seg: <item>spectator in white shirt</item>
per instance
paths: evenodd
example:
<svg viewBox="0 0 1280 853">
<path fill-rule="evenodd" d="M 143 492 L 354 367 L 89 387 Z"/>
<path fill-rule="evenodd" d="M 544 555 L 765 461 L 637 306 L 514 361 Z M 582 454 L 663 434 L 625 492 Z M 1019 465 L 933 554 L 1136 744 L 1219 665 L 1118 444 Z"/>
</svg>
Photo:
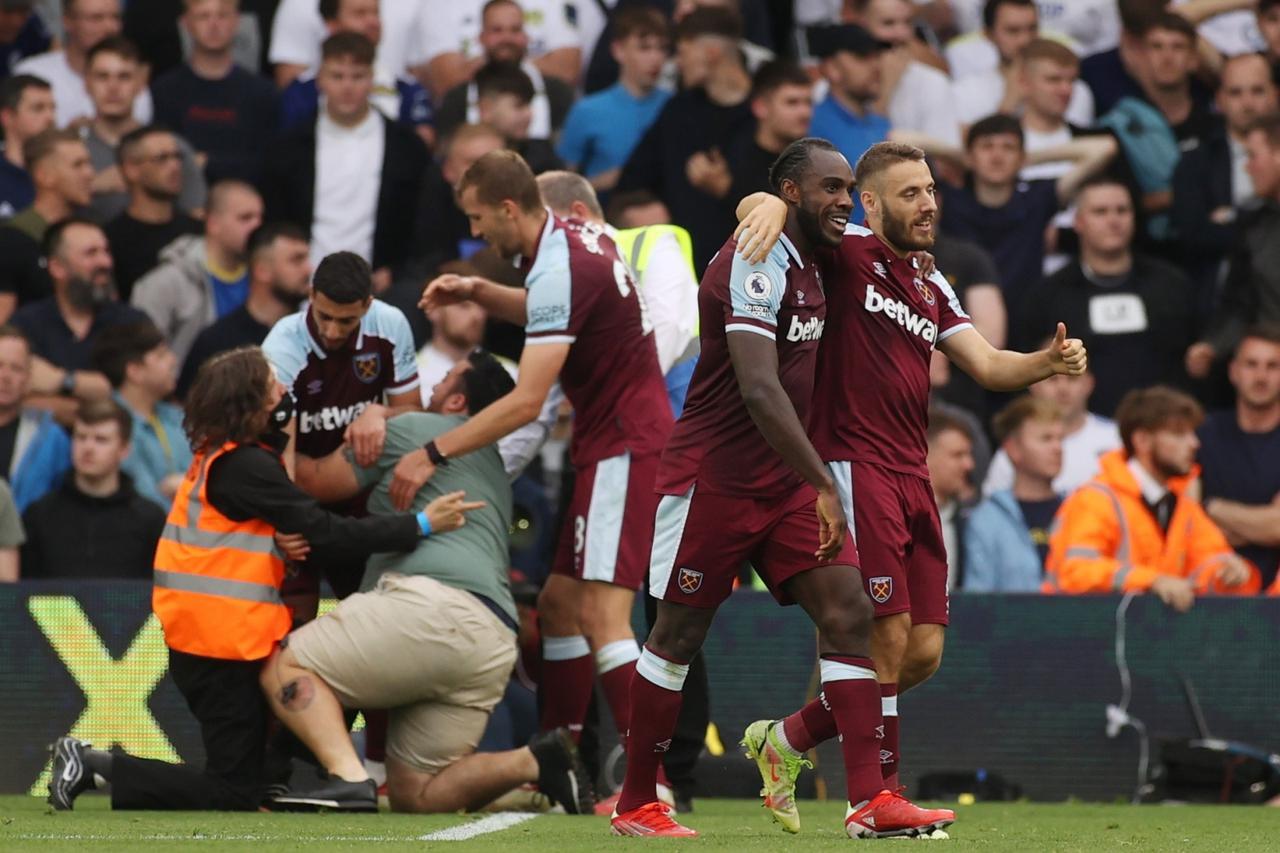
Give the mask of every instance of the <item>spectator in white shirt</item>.
<svg viewBox="0 0 1280 853">
<path fill-rule="evenodd" d="M 1054 37 L 1069 40 L 1082 57 L 1113 49 L 1118 45 L 1120 36 L 1120 20 L 1116 0 L 1067 0 L 1063 2 L 1038 2 L 1041 31 Z M 981 35 L 982 12 L 990 0 L 947 0 L 953 11 L 957 31 L 963 34 L 948 44 L 946 54 L 953 67 L 962 66 L 972 61 L 971 46 L 979 45 L 989 67 L 995 65 L 996 57 Z M 960 62 L 956 62 L 957 51 L 961 54 Z"/>
<path fill-rule="evenodd" d="M 432 21 L 435 3 L 428 0 L 374 0 L 371 10 L 364 10 L 360 14 L 380 17 L 382 38 L 374 40 L 378 47 L 376 65 L 379 75 L 394 80 L 409 71 L 423 65 L 426 60 L 426 44 L 438 22 Z M 320 62 L 321 44 L 330 33 L 326 28 L 318 0 L 281 0 L 273 22 L 269 58 L 275 66 L 275 79 L 281 89 L 303 74 L 316 71 Z M 346 27 L 353 30 L 369 34 L 364 27 Z M 435 0 L 443 5 L 447 0 Z"/>
<path fill-rule="evenodd" d="M 459 362 L 480 346 L 484 335 L 487 318 L 486 310 L 476 302 L 464 301 L 456 304 L 433 308 L 428 315 L 432 327 L 430 340 L 418 353 L 417 359 L 424 407 L 430 402 L 434 387 Z M 448 264 L 440 269 L 441 274 L 452 272 L 465 272 L 471 268 L 463 262 L 456 265 Z"/>
</svg>

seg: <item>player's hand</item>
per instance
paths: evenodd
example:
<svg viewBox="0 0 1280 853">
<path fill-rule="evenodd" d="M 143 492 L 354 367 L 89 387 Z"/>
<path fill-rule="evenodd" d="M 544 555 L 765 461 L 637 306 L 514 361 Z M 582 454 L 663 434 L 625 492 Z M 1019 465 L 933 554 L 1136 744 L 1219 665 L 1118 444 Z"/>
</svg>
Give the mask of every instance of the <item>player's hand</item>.
<svg viewBox="0 0 1280 853">
<path fill-rule="evenodd" d="M 389 489 L 389 496 L 395 509 L 403 513 L 409 510 L 418 491 L 431 477 L 435 469 L 425 450 L 420 448 L 407 454 L 398 461 L 394 469 L 392 483 Z"/>
<path fill-rule="evenodd" d="M 1159 575 L 1152 584 L 1150 591 L 1162 600 L 1165 604 L 1177 612 L 1184 613 L 1190 610 L 1195 600 L 1194 588 L 1189 580 L 1169 575 Z"/>
<path fill-rule="evenodd" d="M 419 303 L 419 309 L 428 312 L 437 308 L 470 300 L 473 295 L 475 282 L 473 277 L 454 274 L 450 273 L 439 276 L 430 282 L 425 289 Z"/>
<path fill-rule="evenodd" d="M 927 279 L 937 272 L 936 260 L 933 254 L 929 252 L 920 250 L 909 253 L 907 257 L 914 262 L 917 271 L 921 279 Z"/>
<path fill-rule="evenodd" d="M 1185 367 L 1188 374 L 1191 378 L 1204 379 L 1209 373 L 1216 355 L 1215 347 L 1205 342 L 1197 342 L 1189 347 L 1185 356 Z"/>
<path fill-rule="evenodd" d="M 346 430 L 344 438 L 354 453 L 357 465 L 367 468 L 373 465 L 382 454 L 386 435 L 386 412 L 383 406 L 375 404 L 366 408 Z"/>
<path fill-rule="evenodd" d="M 814 555 L 821 561 L 826 562 L 836 557 L 840 551 L 847 532 L 847 523 L 841 502 L 834 489 L 823 489 L 818 492 L 816 510 L 819 521 L 819 546 Z"/>
<path fill-rule="evenodd" d="M 1248 564 L 1238 554 L 1232 553 L 1227 556 L 1217 572 L 1217 578 L 1224 587 L 1237 587 L 1248 581 L 1251 574 Z"/>
<path fill-rule="evenodd" d="M 437 498 L 428 505 L 425 510 L 431 525 L 432 535 L 458 529 L 466 523 L 466 513 L 485 507 L 485 502 L 465 502 L 465 491 L 456 491 Z"/>
<path fill-rule="evenodd" d="M 277 531 L 273 537 L 277 548 L 284 555 L 287 560 L 297 562 L 305 560 L 312 548 L 302 534 L 286 534 Z"/>
<path fill-rule="evenodd" d="M 1083 343 L 1080 339 L 1066 337 L 1066 324 L 1059 321 L 1055 337 L 1047 352 L 1054 374 L 1083 375 L 1087 369 L 1087 353 Z"/>
<path fill-rule="evenodd" d="M 745 216 L 734 232 L 734 237 L 739 241 L 737 248 L 739 254 L 750 263 L 755 264 L 763 261 L 777 242 L 785 226 L 787 215 L 787 205 L 783 200 L 775 196 L 769 196 Z"/>
</svg>

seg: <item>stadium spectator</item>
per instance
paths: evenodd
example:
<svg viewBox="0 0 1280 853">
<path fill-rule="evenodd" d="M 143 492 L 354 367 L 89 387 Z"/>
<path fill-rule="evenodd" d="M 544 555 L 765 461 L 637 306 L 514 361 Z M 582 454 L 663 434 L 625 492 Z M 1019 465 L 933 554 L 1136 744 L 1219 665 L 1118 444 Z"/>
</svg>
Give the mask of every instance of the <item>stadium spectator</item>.
<svg viewBox="0 0 1280 853">
<path fill-rule="evenodd" d="M 289 480 L 282 454 L 288 441 L 286 429 L 292 418 L 292 401 L 258 348 L 244 348 L 215 357 L 200 370 L 187 407 L 187 433 L 197 458 L 185 476 L 166 523 L 161 513 L 160 526 L 167 531 L 154 549 L 153 602 L 169 651 L 169 672 L 199 725 L 207 754 L 204 770 L 97 750 L 70 736 L 56 740 L 50 802 L 57 810 L 70 810 L 79 794 L 109 782 L 114 809 L 259 810 L 270 778 L 264 766 L 269 712 L 258 682 L 263 663 L 290 628 L 290 612 L 279 597 L 286 557 L 298 559 L 339 546 L 409 550 L 428 529 L 443 532 L 460 520 L 460 513 L 437 515 L 438 504 L 424 513 L 349 519 L 325 511 Z"/>
<path fill-rule="evenodd" d="M 417 353 L 417 360 L 423 406 L 430 402 L 435 387 L 456 365 L 479 347 L 483 339 L 487 314 L 483 308 L 474 302 L 466 301 L 433 309 L 428 316 L 432 327 L 431 340 Z"/>
<path fill-rule="evenodd" d="M 557 77 L 543 75 L 528 57 L 529 40 L 524 28 L 524 14 L 519 4 L 513 0 L 485 3 L 482 10 L 480 31 L 478 39 L 486 65 L 494 63 L 517 64 L 530 80 L 534 93 L 530 103 L 531 115 L 527 135 L 531 139 L 550 140 L 559 132 L 575 99 L 574 86 Z M 478 69 L 476 79 L 455 86 L 445 94 L 436 117 L 435 126 L 440 135 L 448 134 L 462 124 L 480 122 Z M 624 116 L 610 113 L 605 120 L 606 124 L 627 124 Z M 650 110 L 650 121 L 660 105 Z M 633 129 L 637 137 L 643 130 Z"/>
<path fill-rule="evenodd" d="M 888 119 L 874 110 L 882 89 L 881 56 L 886 46 L 875 39 L 865 30 L 852 23 L 820 29 L 809 37 L 810 48 L 821 61 L 820 70 L 829 87 L 828 95 L 815 107 L 809 132 L 812 136 L 828 139 L 839 148 L 850 164 L 855 164 L 864 151 L 873 144 L 886 138 L 890 128 Z M 856 198 L 852 221 L 860 221 L 863 212 Z"/>
<path fill-rule="evenodd" d="M 912 46 L 917 42 L 912 25 L 913 8 L 909 0 L 851 0 L 855 23 L 859 23 L 876 39 L 891 46 L 881 54 L 880 94 L 875 110 L 887 116 L 892 127 L 922 133 L 947 145 L 957 147 L 961 145 L 961 134 L 949 79 L 944 72 L 913 57 Z"/>
<path fill-rule="evenodd" d="M 233 178 L 259 185 L 269 142 L 274 138 L 279 115 L 276 94 L 270 82 L 235 63 L 233 50 L 238 18 L 239 0 L 183 0 L 182 27 L 192 43 L 189 59 L 154 78 L 151 88 L 156 123 L 168 127 L 186 139 L 204 158 L 204 176 L 209 184 Z"/>
<path fill-rule="evenodd" d="M 44 298 L 51 293 L 48 271 L 42 263 L 42 243 L 51 224 L 61 221 L 89 204 L 92 194 L 93 169 L 87 148 L 74 131 L 49 129 L 24 143 L 24 158 L 35 186 L 35 196 L 31 205 L 0 226 L 0 320 L 7 320 L 16 308 Z"/>
<path fill-rule="evenodd" d="M 322 63 L 316 79 L 325 105 L 315 121 L 299 128 L 279 142 L 272 153 L 265 195 L 269 221 L 289 221 L 301 226 L 309 233 L 313 267 L 324 257 L 339 250 L 352 250 L 374 266 L 378 293 L 390 286 L 392 269 L 408 259 L 413 231 L 412 217 L 406 214 L 415 208 L 428 158 L 427 149 L 415 133 L 379 113 L 371 104 L 374 45 L 363 35 L 344 31 L 326 39 L 322 48 Z"/>
<path fill-rule="evenodd" d="M 611 19 L 611 51 L 620 68 L 617 83 L 583 98 L 571 106 L 557 145 L 557 153 L 570 169 L 585 175 L 599 192 L 614 188 L 629 156 L 670 97 L 670 92 L 658 87 L 658 80 L 669 51 L 668 25 L 658 10 L 643 5 L 621 7 Z"/>
<path fill-rule="evenodd" d="M 618 227 L 625 229 L 640 228 L 658 224 L 671 224 L 671 216 L 665 204 L 651 193 L 644 190 L 636 190 L 630 192 L 613 194 L 608 205 L 607 216 L 608 221 L 616 223 Z"/>
<path fill-rule="evenodd" d="M 52 127 L 54 119 L 54 107 L 51 90 L 47 83 L 28 74 L 6 77 L 0 85 L 0 126 L 3 130 L 3 156 L 0 160 L 0 220 L 7 219 L 31 205 L 34 200 L 35 189 L 22 152 L 26 141 Z"/>
<path fill-rule="evenodd" d="M 1199 444 L 1195 431 L 1204 416 L 1198 403 L 1183 393 L 1161 386 L 1131 391 L 1122 402 L 1116 416 L 1125 448 L 1103 455 L 1100 474 L 1064 501 L 1051 537 L 1043 592 L 1075 594 L 1122 591 L 1151 592 L 1179 613 L 1189 610 L 1198 594 L 1255 594 L 1260 587 L 1258 572 L 1233 552 L 1221 530 L 1211 521 L 1188 488 L 1199 472 L 1194 460 Z"/>
<path fill-rule="evenodd" d="M 0 77 L 8 77 L 16 64 L 27 57 L 37 55 L 48 50 L 52 44 L 49 30 L 40 14 L 32 9 L 38 0 L 4 0 L 0 5 Z"/>
<path fill-rule="evenodd" d="M 371 65 L 373 85 L 369 102 L 385 116 L 416 130 L 427 145 L 435 139 L 430 125 L 433 118 L 430 100 L 425 89 L 402 69 L 395 71 L 381 66 L 376 55 Z M 327 34 L 356 33 L 367 38 L 377 52 L 381 43 L 383 31 L 379 0 L 332 0 L 321 4 L 321 12 Z M 318 67 L 292 81 L 282 92 L 280 130 L 286 132 L 313 122 L 319 109 L 321 93 L 317 79 L 319 71 Z"/>
<path fill-rule="evenodd" d="M 130 416 L 132 423 L 130 449 L 121 470 L 129 476 L 137 493 L 167 511 L 192 459 L 190 448 L 182 426 L 183 414 L 181 407 L 165 401 L 172 396 L 176 385 L 178 363 L 160 331 L 148 320 L 107 328 L 95 343 L 92 355 L 94 367 L 106 376 L 115 391 L 115 400 Z"/>
<path fill-rule="evenodd" d="M 1138 80 L 1146 99 L 1160 111 L 1180 143 L 1204 140 L 1211 120 L 1211 100 L 1192 85 L 1192 79 L 1198 60 L 1196 45 L 1198 36 L 1193 25 L 1184 17 L 1173 12 L 1164 12 L 1153 16 L 1142 34 L 1141 64 Z"/>
<path fill-rule="evenodd" d="M 248 242 L 248 294 L 243 304 L 202 330 L 193 343 L 184 361 L 177 387 L 178 398 L 185 399 L 201 365 L 214 355 L 248 345 L 260 345 L 276 322 L 295 312 L 306 298 L 310 285 L 311 271 L 308 244 L 304 233 L 296 226 L 286 223 L 262 225 L 252 233 Z"/>
<path fill-rule="evenodd" d="M 12 583 L 20 580 L 20 557 L 19 548 L 27 541 L 20 512 L 16 506 L 12 492 L 7 482 L 0 478 L 0 583 Z"/>
<path fill-rule="evenodd" d="M 135 282 L 158 265 L 161 250 L 181 236 L 200 234 L 203 230 L 201 223 L 179 208 L 183 191 L 183 149 L 175 135 L 154 125 L 129 130 L 120 140 L 116 155 L 118 173 L 128 191 L 128 206 L 103 226 L 112 250 L 118 292 L 123 301 L 129 301 Z"/>
<path fill-rule="evenodd" d="M 1230 364 L 1229 375 L 1236 392 L 1235 408 L 1211 413 L 1199 428 L 1202 498 L 1206 513 L 1222 530 L 1231 544 L 1260 570 L 1264 588 L 1271 585 L 1280 564 L 1280 330 L 1273 326 L 1256 326 L 1245 333 Z"/>
<path fill-rule="evenodd" d="M 1138 81 L 1146 75 L 1145 40 L 1149 30 L 1163 18 L 1163 10 L 1166 4 L 1163 0 L 1121 0 L 1117 4 L 1121 27 L 1119 40 L 1117 46 L 1095 53 L 1085 53 L 1081 65 L 1081 77 L 1089 87 L 1094 97 L 1096 111 L 1099 116 L 1106 114 L 1124 97 L 1145 98 L 1143 87 Z M 1192 86 L 1193 96 L 1207 105 L 1211 94 L 1193 77 Z M 1179 33 L 1185 30 L 1185 25 L 1174 22 L 1169 25 L 1178 28 Z"/>
<path fill-rule="evenodd" d="M 94 108 L 85 84 L 87 57 L 91 48 L 107 37 L 118 36 L 121 31 L 121 0 L 62 0 L 62 24 L 65 35 L 58 48 L 23 60 L 13 67 L 14 73 L 32 75 L 47 81 L 52 87 L 56 111 L 56 126 L 62 128 L 93 117 Z M 152 119 L 152 104 L 150 95 L 145 89 L 133 103 L 135 118 L 142 124 Z"/>
<path fill-rule="evenodd" d="M 76 415 L 71 441 L 72 472 L 59 487 L 31 505 L 23 515 L 27 538 L 21 554 L 23 576 L 27 579 L 150 579 L 156 545 L 164 525 L 164 511 L 138 494 L 122 466 L 131 449 L 131 420 L 129 414 L 112 400 L 85 402 Z"/>
<path fill-rule="evenodd" d="M 521 155 L 536 173 L 563 167 L 549 140 L 530 137 L 530 129 L 533 113 L 534 86 L 531 80 L 517 63 L 493 61 L 485 64 L 476 72 L 474 84 L 477 94 L 477 116 L 479 123 L 493 128 L 502 134 L 508 147 Z"/>
<path fill-rule="evenodd" d="M 410 70 L 422 65 L 427 59 L 427 44 L 434 31 L 442 25 L 438 15 L 441 9 L 416 0 L 357 0 L 346 13 L 360 25 L 352 27 L 352 31 L 365 32 L 378 47 L 379 76 L 394 81 Z M 269 60 L 274 67 L 276 85 L 283 90 L 299 77 L 316 71 L 321 63 L 321 44 L 332 32 L 325 24 L 335 16 L 338 5 L 346 5 L 346 0 L 280 0 L 274 16 L 270 42 Z M 376 26 L 385 38 L 373 37 L 366 28 Z"/>
<path fill-rule="evenodd" d="M 1040 278 L 1046 246 L 1046 230 L 1061 205 L 1068 203 L 1082 183 L 1107 165 L 1117 151 L 1115 140 L 1108 136 L 1078 138 L 1054 149 L 1044 149 L 1029 157 L 1025 151 L 1023 130 L 1017 119 L 999 113 L 980 120 L 969 129 L 966 146 L 972 169 L 963 186 L 941 184 L 947 213 L 942 226 L 950 233 L 983 246 L 995 259 L 1007 309 L 1016 317 L 1026 293 Z M 1067 159 L 1075 163 L 1071 170 L 1055 180 L 1022 181 L 1018 174 L 1027 163 Z"/>
<path fill-rule="evenodd" d="M 1088 405 L 1095 383 L 1094 373 L 1088 372 L 1079 376 L 1055 376 L 1030 386 L 1028 390 L 1031 396 L 1054 403 L 1062 413 L 1064 429 L 1062 469 L 1052 483 L 1054 492 L 1065 495 L 1073 492 L 1098 473 L 1099 457 L 1122 446 L 1120 436 L 1114 421 L 1089 411 Z M 994 455 L 982 488 L 983 495 L 988 497 L 998 491 L 1012 489 L 1015 471 L 1008 455 L 1002 448 Z"/>
<path fill-rule="evenodd" d="M 1248 154 L 1244 142 L 1250 128 L 1259 117 L 1276 112 L 1280 105 L 1280 98 L 1270 64 L 1259 54 L 1244 54 L 1227 59 L 1222 69 L 1216 102 L 1221 117 L 1214 116 L 1211 132 L 1201 144 L 1184 152 L 1174 172 L 1171 220 L 1186 264 L 1193 273 L 1202 295 L 1197 307 L 1209 310 L 1222 262 L 1237 241 L 1237 222 L 1244 205 L 1254 197 L 1253 182 L 1246 167 Z"/>
<path fill-rule="evenodd" d="M 929 415 L 927 467 L 941 525 L 942 539 L 946 549 L 948 574 L 946 586 L 948 591 L 960 588 L 964 580 L 962 534 L 968 509 L 966 504 L 975 492 L 969 478 L 975 467 L 972 435 L 965 423 L 934 407 Z"/>
<path fill-rule="evenodd" d="M 483 62 L 479 39 L 485 7 L 493 0 L 456 0 L 430 17 L 430 25 L 424 32 L 422 47 L 428 58 L 424 72 L 426 84 L 437 101 L 456 86 L 468 80 Z M 519 4 L 524 16 L 524 31 L 528 40 L 528 55 L 542 74 L 558 78 L 571 85 L 576 84 L 581 70 L 581 46 L 567 6 L 560 0 L 524 0 Z"/>
<path fill-rule="evenodd" d="M 1179 269 L 1156 257 L 1134 251 L 1135 214 L 1131 195 L 1125 186 L 1108 177 L 1097 177 L 1086 183 L 1077 194 L 1075 228 L 1080 244 L 1079 256 L 1066 267 L 1029 289 L 1022 303 L 1016 328 L 1024 345 L 1041 340 L 1057 320 L 1063 320 L 1085 340 L 1097 382 L 1090 403 L 1094 411 L 1110 416 L 1126 392 L 1158 383 L 1185 384 L 1184 354 L 1196 337 L 1195 287 Z"/>
<path fill-rule="evenodd" d="M 22 331 L 10 324 L 0 325 L 0 474 L 12 489 L 12 496 L 19 513 L 57 486 L 70 466 L 70 444 L 66 432 L 56 424 L 48 411 L 23 404 L 32 386 L 33 359 L 29 343 Z"/>
<path fill-rule="evenodd" d="M 1280 0 L 1258 0 L 1256 7 L 1257 25 L 1259 33 L 1265 44 L 1264 55 L 1273 66 L 1280 61 Z"/>
<path fill-rule="evenodd" d="M 377 788 L 355 753 L 338 707 L 389 706 L 387 790 L 393 811 L 424 813 L 476 810 L 520 784 L 538 782 L 540 790 L 571 813 L 590 813 L 594 798 L 568 728 L 537 735 L 529 747 L 495 754 L 474 753 L 493 709 L 503 697 L 516 656 L 516 612 L 508 581 L 509 531 L 512 519 L 512 498 L 502 460 L 495 444 L 452 461 L 415 494 L 412 505 L 427 507 L 432 500 L 466 495 L 467 524 L 439 539 L 434 531 L 407 554 L 373 558 L 362 584 L 363 593 L 344 600 L 337 609 L 290 634 L 286 649 L 274 655 L 263 668 L 262 685 L 274 712 L 321 760 L 331 779 L 321 791 L 292 793 L 272 800 L 276 807 L 334 796 L 377 810 Z M 395 514 L 390 492 L 398 459 L 475 415 L 515 385 L 499 361 L 485 353 L 473 353 L 455 366 L 433 391 L 429 412 L 403 415 L 390 422 L 384 451 L 372 466 L 358 466 L 340 449 L 321 459 L 298 459 L 299 484 L 324 502 L 346 501 L 372 486 L 369 505 L 372 514 Z M 314 701 L 298 702 L 290 686 L 305 681 L 314 686 Z M 370 652 L 384 664 L 369 667 Z M 405 659 L 418 660 L 418 666 L 403 666 Z M 452 626 L 467 625 L 462 636 Z"/>
<path fill-rule="evenodd" d="M 1026 107 L 1027 93 L 1023 52 L 1037 37 L 1039 29 L 1037 8 L 1033 0 L 997 0 L 984 5 L 984 32 L 998 53 L 998 66 L 970 73 L 953 68 L 954 81 L 952 85 L 958 120 L 966 128 L 985 116 L 997 113 L 1021 115 Z M 1072 73 L 1065 116 L 1070 124 L 1085 127 L 1091 125 L 1094 119 L 1093 98 L 1087 86 Z M 1074 58 L 1068 47 L 1059 46 Z"/>
<path fill-rule="evenodd" d="M 691 231 L 696 268 L 702 269 L 719 247 L 733 223 L 731 203 L 698 190 L 691 178 L 705 171 L 752 119 L 749 104 L 751 82 L 735 44 L 741 33 L 741 21 L 733 12 L 709 7 L 691 12 L 676 29 L 676 60 L 681 73 L 682 90 L 672 96 L 630 156 L 615 187 L 619 193 L 642 189 L 656 194 L 669 209 L 672 219 Z"/>
<path fill-rule="evenodd" d="M 225 181 L 211 188 L 203 236 L 189 235 L 178 237 L 160 252 L 160 264 L 135 283 L 130 302 L 146 313 L 164 334 L 178 359 L 184 360 L 200 330 L 239 307 L 247 298 L 249 283 L 246 254 L 249 236 L 262 223 L 263 203 L 257 192 L 249 185 L 234 181 Z"/>
<path fill-rule="evenodd" d="M 755 122 L 754 130 L 749 133 L 747 125 L 727 142 L 723 158 L 695 155 L 695 162 L 700 156 L 706 163 L 693 167 L 703 173 L 694 185 L 714 196 L 738 199 L 757 191 L 769 191 L 768 173 L 777 157 L 788 144 L 807 136 L 813 112 L 812 83 L 801 67 L 785 61 L 772 61 L 760 66 L 754 77 L 750 103 Z"/>
<path fill-rule="evenodd" d="M 1215 359 L 1233 351 L 1244 328 L 1256 322 L 1280 323 L 1280 264 L 1273 253 L 1280 244 L 1280 133 L 1280 115 L 1273 114 L 1259 118 L 1246 134 L 1244 140 L 1248 158 L 1245 166 L 1251 178 L 1255 195 L 1263 203 L 1241 218 L 1235 244 L 1229 256 L 1229 263 L 1219 306 L 1201 339 L 1186 351 L 1186 370 L 1192 377 L 1202 378 L 1208 375 Z"/>
<path fill-rule="evenodd" d="M 86 62 L 85 84 L 94 106 L 92 118 L 81 128 L 81 135 L 88 147 L 95 172 L 93 199 L 85 215 L 102 224 L 114 219 L 129 205 L 129 194 L 118 159 L 118 147 L 124 136 L 142 126 L 133 115 L 132 103 L 145 88 L 145 70 L 135 46 L 122 36 L 108 37 L 90 49 Z M 177 206 L 184 211 L 200 211 L 204 209 L 207 190 L 202 171 L 190 146 L 178 137 L 172 138 L 180 154 L 180 193 L 176 200 Z"/>
<path fill-rule="evenodd" d="M 1042 585 L 1052 523 L 1064 496 L 1053 487 L 1062 470 L 1064 426 L 1061 410 L 1052 401 L 1040 396 L 1027 396 L 1016 399 L 995 417 L 994 429 L 1014 473 L 1012 487 L 991 493 L 969 514 L 963 540 L 965 569 L 963 587 L 966 592 L 1039 592 Z"/>
</svg>

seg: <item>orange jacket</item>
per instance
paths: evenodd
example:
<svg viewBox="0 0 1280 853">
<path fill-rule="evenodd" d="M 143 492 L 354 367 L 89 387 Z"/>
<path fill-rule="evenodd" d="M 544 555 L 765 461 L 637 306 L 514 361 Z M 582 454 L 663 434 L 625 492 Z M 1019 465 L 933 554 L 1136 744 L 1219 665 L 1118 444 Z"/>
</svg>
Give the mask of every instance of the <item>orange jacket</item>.
<svg viewBox="0 0 1280 853">
<path fill-rule="evenodd" d="M 237 447 L 231 442 L 212 452 L 196 456 L 178 490 L 156 551 L 152 607 L 162 626 L 167 646 L 177 651 L 209 658 L 248 661 L 266 658 L 291 626 L 291 614 L 282 601 L 279 590 L 285 574 L 285 563 L 274 542 L 274 527 L 261 520 L 233 521 L 210 504 L 207 495 L 207 474 L 212 461 Z"/>
<path fill-rule="evenodd" d="M 1074 594 L 1148 590 L 1160 574 L 1191 579 L 1198 593 L 1257 594 L 1261 580 L 1255 568 L 1248 582 L 1232 589 L 1220 586 L 1215 573 L 1232 548 L 1198 502 L 1185 494 L 1188 485 L 1198 474 L 1198 469 L 1167 484 L 1178 499 L 1167 532 L 1163 532 L 1143 499 L 1139 485 L 1128 466 L 1124 450 L 1117 450 L 1100 457 L 1101 472 L 1064 501 L 1054 521 L 1043 592 Z"/>
</svg>

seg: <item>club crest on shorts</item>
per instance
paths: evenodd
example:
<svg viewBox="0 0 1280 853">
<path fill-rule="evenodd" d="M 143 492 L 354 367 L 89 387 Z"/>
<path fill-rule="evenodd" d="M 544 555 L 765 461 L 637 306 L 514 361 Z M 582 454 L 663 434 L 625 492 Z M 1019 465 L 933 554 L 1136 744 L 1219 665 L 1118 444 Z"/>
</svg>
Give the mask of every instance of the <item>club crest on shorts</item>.
<svg viewBox="0 0 1280 853">
<path fill-rule="evenodd" d="M 882 604 L 888 601 L 892 594 L 893 590 L 893 578 L 886 576 L 874 577 L 868 579 L 869 593 L 874 601 Z"/>
<path fill-rule="evenodd" d="M 702 584 L 704 576 L 702 572 L 696 571 L 686 568 L 680 568 L 678 576 L 678 584 L 680 589 L 683 593 L 690 594 L 697 592 L 700 588 Z"/>
<path fill-rule="evenodd" d="M 363 383 L 368 384 L 374 382 L 381 373 L 381 357 L 379 352 L 358 354 L 353 356 L 352 365 L 357 379 Z"/>
</svg>

